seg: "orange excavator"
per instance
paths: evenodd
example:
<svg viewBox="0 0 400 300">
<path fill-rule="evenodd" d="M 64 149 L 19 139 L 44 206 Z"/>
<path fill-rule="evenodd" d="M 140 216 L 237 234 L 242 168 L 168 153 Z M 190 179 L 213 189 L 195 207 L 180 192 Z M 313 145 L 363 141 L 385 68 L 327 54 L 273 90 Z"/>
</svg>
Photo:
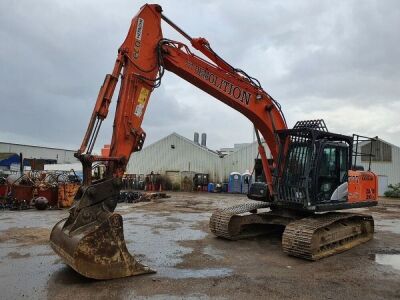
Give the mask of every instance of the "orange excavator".
<svg viewBox="0 0 400 300">
<path fill-rule="evenodd" d="M 82 145 L 75 155 L 82 162 L 84 181 L 76 195 L 69 217 L 58 222 L 51 232 L 50 243 L 55 252 L 70 266 L 84 276 L 97 279 L 109 279 L 155 272 L 138 261 L 127 250 L 124 238 L 122 216 L 114 212 L 121 187 L 121 179 L 131 154 L 142 149 L 146 135 L 141 126 L 152 91 L 160 85 L 165 70 L 169 70 L 246 116 L 255 126 L 265 182 L 256 182 L 250 187 L 248 203 L 215 211 L 210 218 L 210 230 L 217 236 L 233 240 L 265 233 L 270 225 L 285 226 L 282 238 L 283 250 L 290 255 L 311 260 L 316 260 L 351 248 L 373 238 L 374 224 L 371 216 L 337 210 L 377 205 L 377 176 L 371 171 L 360 170 L 356 165 L 358 143 L 360 136 L 348 136 L 328 132 L 323 120 L 299 121 L 292 129 L 288 129 L 280 105 L 261 86 L 260 82 L 242 70 L 233 67 L 218 55 L 205 38 L 192 38 L 164 15 L 161 6 L 145 4 L 132 20 L 126 39 L 120 47 L 113 71 L 107 75 L 101 88 Z M 121 79 L 109 156 L 97 156 L 92 153 L 102 122 L 108 115 L 109 108 L 119 77 Z M 204 55 L 205 59 L 194 54 L 187 45 L 163 37 L 161 27 L 162 19 L 189 41 L 192 46 Z M 103 162 L 107 165 L 105 177 L 100 180 L 92 180 L 92 165 L 96 162 Z M 262 143 L 262 137 L 270 151 L 272 158 L 268 159 Z"/>
</svg>

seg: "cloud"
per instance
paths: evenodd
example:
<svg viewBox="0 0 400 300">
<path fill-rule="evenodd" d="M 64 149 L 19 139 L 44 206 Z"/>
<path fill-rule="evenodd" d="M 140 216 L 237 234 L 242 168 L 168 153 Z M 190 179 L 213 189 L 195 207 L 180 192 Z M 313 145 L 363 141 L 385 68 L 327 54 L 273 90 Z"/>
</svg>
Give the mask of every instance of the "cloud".
<svg viewBox="0 0 400 300">
<path fill-rule="evenodd" d="M 243 69 L 260 80 L 264 88 L 281 103 L 290 126 L 300 119 L 325 118 L 330 130 L 350 134 L 354 132 L 381 137 L 400 146 L 400 128 L 398 114 L 400 106 L 400 58 L 397 52 L 400 47 L 400 5 L 398 1 L 346 1 L 324 2 L 311 0 L 307 1 L 252 1 L 245 4 L 241 1 L 199 1 L 160 1 L 166 15 L 193 37 L 206 37 L 217 52 L 233 65 Z M 79 147 L 99 89 L 105 75 L 112 69 L 118 48 L 125 36 L 132 18 L 144 2 L 122 1 L 117 5 L 108 1 L 1 1 L 0 6 L 0 97 L 2 115 L 0 119 L 0 141 L 40 144 L 74 149 Z M 194 131 L 207 132 L 209 146 L 216 148 L 253 140 L 251 122 L 235 111 L 171 73 L 165 73 L 162 86 L 153 93 L 143 126 L 147 134 L 146 145 L 174 131 L 191 138 Z M 109 142 L 112 128 L 112 110 L 98 140 L 99 146 Z M 163 23 L 164 36 L 188 43 L 184 38 Z"/>
</svg>

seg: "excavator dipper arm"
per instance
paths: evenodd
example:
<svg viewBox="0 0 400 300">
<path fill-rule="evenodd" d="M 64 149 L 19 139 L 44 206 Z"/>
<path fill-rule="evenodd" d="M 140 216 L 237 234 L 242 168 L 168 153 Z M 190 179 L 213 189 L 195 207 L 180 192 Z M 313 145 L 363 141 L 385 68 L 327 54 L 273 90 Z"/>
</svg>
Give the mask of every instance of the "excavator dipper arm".
<svg viewBox="0 0 400 300">
<path fill-rule="evenodd" d="M 160 12 L 156 11 L 161 8 L 156 5 L 145 5 L 132 20 L 131 25 L 125 40 L 118 50 L 118 55 L 112 73 L 107 75 L 101 88 L 82 144 L 76 155 L 83 163 L 87 162 L 88 168 L 84 175 L 86 185 L 90 184 L 91 162 L 100 160 L 109 161 L 107 172 L 109 176 L 121 177 L 125 171 L 126 165 L 132 152 L 141 150 L 145 138 L 145 134 L 141 127 L 144 115 L 151 92 L 157 84 L 157 78 L 160 68 L 157 52 L 158 41 L 162 38 Z M 111 101 L 120 76 L 121 81 L 114 121 L 110 153 L 110 157 L 102 157 L 91 155 L 102 121 L 107 117 Z"/>
<path fill-rule="evenodd" d="M 121 185 L 121 179 L 132 152 L 141 150 L 146 136 L 141 126 L 151 93 L 160 83 L 165 70 L 171 71 L 246 116 L 262 134 L 270 150 L 273 159 L 277 160 L 279 148 L 275 131 L 287 128 L 285 120 L 278 103 L 262 89 L 258 81 L 240 70 L 234 68 L 214 52 L 204 38 L 193 39 L 161 13 L 163 9 L 158 5 L 144 5 L 133 19 L 127 36 L 120 48 L 112 73 L 107 75 L 99 93 L 82 145 L 76 154 L 83 166 L 84 181 L 76 196 L 68 218 L 60 221 L 52 230 L 50 241 L 52 248 L 76 271 L 87 277 L 99 279 L 108 279 L 152 272 L 152 270 L 138 262 L 128 251 L 125 244 L 122 225 L 122 217 L 114 212 L 117 202 Z M 92 154 L 102 121 L 107 117 L 111 100 L 120 77 L 121 80 L 113 127 L 110 156 L 104 157 Z M 191 42 L 192 46 L 204 54 L 210 61 L 201 58 L 192 53 L 185 44 L 162 38 L 161 19 L 163 19 Z M 92 182 L 91 167 L 94 161 L 104 161 L 107 165 L 106 178 Z M 265 151 L 260 151 L 270 193 L 272 193 L 272 177 L 267 162 Z"/>
</svg>

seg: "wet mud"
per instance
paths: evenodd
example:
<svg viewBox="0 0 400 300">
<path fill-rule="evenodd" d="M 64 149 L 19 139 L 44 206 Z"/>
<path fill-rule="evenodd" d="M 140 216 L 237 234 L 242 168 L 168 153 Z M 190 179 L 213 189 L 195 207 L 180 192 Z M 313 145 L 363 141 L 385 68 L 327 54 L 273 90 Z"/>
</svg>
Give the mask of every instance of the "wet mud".
<svg viewBox="0 0 400 300">
<path fill-rule="evenodd" d="M 244 196 L 201 193 L 171 193 L 171 198 L 142 203 L 118 205 L 117 211 L 123 216 L 125 237 L 129 251 L 145 264 L 157 270 L 155 274 L 105 281 L 90 280 L 80 275 L 64 264 L 48 245 L 50 230 L 55 223 L 68 215 L 68 211 L 39 211 L 33 210 L 14 212 L 0 211 L 0 288 L 3 299 L 88 299 L 244 299 L 350 299 L 400 299 L 400 200 L 383 199 L 377 207 L 355 211 L 373 214 L 375 221 L 375 235 L 372 241 L 344 253 L 315 262 L 311 262 L 287 256 L 281 251 L 281 232 L 277 231 L 264 236 L 238 241 L 227 241 L 213 236 L 208 229 L 208 221 L 213 210 L 248 201 Z"/>
</svg>

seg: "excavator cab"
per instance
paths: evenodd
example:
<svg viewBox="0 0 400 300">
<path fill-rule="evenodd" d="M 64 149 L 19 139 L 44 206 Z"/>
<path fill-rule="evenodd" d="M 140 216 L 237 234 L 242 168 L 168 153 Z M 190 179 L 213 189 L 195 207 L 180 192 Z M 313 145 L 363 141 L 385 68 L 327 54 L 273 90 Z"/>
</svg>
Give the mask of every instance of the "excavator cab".
<svg viewBox="0 0 400 300">
<path fill-rule="evenodd" d="M 279 168 L 283 169 L 280 174 L 275 171 L 275 185 L 277 193 L 276 202 L 280 205 L 312 210 L 317 206 L 323 204 L 328 204 L 339 201 L 346 201 L 345 197 L 336 198 L 333 196 L 336 189 L 347 181 L 346 175 L 352 160 L 352 155 L 353 137 L 328 132 L 327 128 L 323 120 L 312 120 L 310 121 L 301 121 L 297 122 L 293 129 L 283 130 L 278 133 L 281 149 L 288 148 L 287 152 L 279 157 Z"/>
<path fill-rule="evenodd" d="M 256 200 L 271 202 L 273 207 L 288 208 L 309 211 L 326 211 L 376 205 L 377 188 L 370 190 L 374 196 L 367 199 L 361 199 L 350 203 L 348 198 L 349 170 L 355 169 L 353 160 L 358 154 L 353 149 L 356 142 L 353 137 L 329 132 L 323 120 L 298 121 L 293 129 L 281 130 L 277 132 L 280 148 L 278 164 L 274 171 L 274 187 L 275 193 L 271 199 L 266 192 L 267 186 L 262 183 L 256 183 L 250 188 L 249 198 Z M 354 170 L 351 172 L 363 172 L 375 177 L 374 173 Z"/>
</svg>

